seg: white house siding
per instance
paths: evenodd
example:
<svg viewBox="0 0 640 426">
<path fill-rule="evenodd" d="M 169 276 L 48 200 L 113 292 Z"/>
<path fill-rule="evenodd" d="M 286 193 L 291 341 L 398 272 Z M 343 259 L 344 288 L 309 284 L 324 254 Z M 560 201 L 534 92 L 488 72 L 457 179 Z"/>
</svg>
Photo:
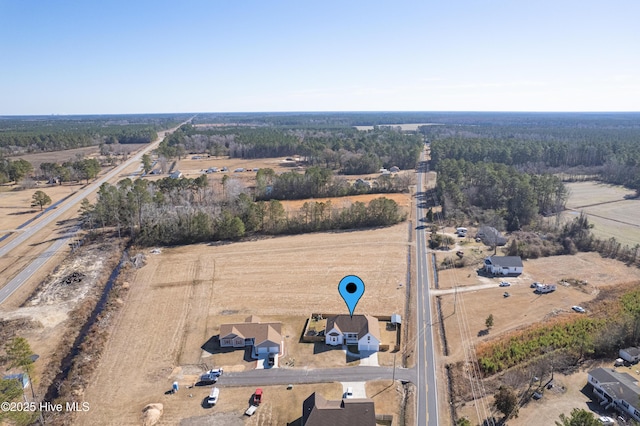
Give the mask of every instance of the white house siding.
<svg viewBox="0 0 640 426">
<path fill-rule="evenodd" d="M 379 341 L 375 337 L 368 333 L 364 336 L 358 341 L 358 351 L 379 351 Z"/>
<path fill-rule="evenodd" d="M 341 333 L 334 329 L 333 329 L 328 333 L 326 334 L 325 343 L 329 345 L 336 346 L 341 346 L 343 343 L 343 337 Z"/>
</svg>

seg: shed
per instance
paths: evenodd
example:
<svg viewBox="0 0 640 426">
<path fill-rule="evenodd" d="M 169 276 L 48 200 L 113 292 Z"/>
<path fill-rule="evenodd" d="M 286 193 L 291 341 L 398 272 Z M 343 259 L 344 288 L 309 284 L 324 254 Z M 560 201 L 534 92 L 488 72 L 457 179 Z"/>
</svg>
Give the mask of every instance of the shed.
<svg viewBox="0 0 640 426">
<path fill-rule="evenodd" d="M 401 315 L 399 314 L 392 314 L 391 317 L 391 323 L 394 324 L 401 324 Z"/>
<path fill-rule="evenodd" d="M 629 347 L 628 348 L 620 349 L 619 351 L 619 357 L 626 361 L 634 364 L 640 361 L 640 348 L 638 347 Z"/>
</svg>

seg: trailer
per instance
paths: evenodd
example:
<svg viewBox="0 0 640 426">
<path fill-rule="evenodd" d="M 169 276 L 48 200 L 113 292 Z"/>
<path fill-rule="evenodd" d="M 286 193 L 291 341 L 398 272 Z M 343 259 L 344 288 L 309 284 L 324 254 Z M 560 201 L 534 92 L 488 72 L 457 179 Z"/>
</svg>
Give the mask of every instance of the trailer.
<svg viewBox="0 0 640 426">
<path fill-rule="evenodd" d="M 537 286 L 534 292 L 538 294 L 545 294 L 553 292 L 556 290 L 556 285 L 550 285 L 543 285 Z"/>
</svg>

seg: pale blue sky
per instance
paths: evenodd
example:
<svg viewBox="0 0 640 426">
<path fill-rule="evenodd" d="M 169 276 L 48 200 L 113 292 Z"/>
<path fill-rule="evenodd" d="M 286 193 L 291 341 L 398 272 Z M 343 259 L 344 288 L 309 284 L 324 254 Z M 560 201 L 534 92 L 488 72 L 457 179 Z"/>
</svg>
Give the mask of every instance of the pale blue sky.
<svg viewBox="0 0 640 426">
<path fill-rule="evenodd" d="M 0 115 L 35 114 L 279 111 L 640 111 L 640 0 L 544 0 L 334 1 L 223 0 L 151 1 L 128 1 L 0 0 Z"/>
</svg>

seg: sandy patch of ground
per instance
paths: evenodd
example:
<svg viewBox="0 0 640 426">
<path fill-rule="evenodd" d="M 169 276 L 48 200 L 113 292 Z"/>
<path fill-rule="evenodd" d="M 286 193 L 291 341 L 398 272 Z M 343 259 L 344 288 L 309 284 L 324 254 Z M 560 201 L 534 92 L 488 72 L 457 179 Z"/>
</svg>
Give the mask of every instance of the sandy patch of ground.
<svg viewBox="0 0 640 426">
<path fill-rule="evenodd" d="M 99 365 L 96 376 L 85 395 L 92 408 L 88 415 L 78 419 L 80 424 L 135 424 L 144 405 L 156 402 L 165 403 L 164 392 L 170 388 L 174 369 L 182 366 L 185 384 L 189 384 L 210 359 L 202 356 L 201 346 L 217 333 L 222 321 L 242 319 L 250 315 L 258 315 L 264 320 L 281 319 L 287 322 L 282 333 L 292 339 L 299 339 L 305 319 L 319 308 L 327 312 L 346 312 L 346 308 L 337 291 L 337 284 L 345 275 L 358 274 L 366 284 L 366 292 L 356 309 L 356 313 L 382 315 L 404 311 L 405 287 L 396 285 L 406 279 L 407 223 L 387 228 L 348 232 L 311 234 L 229 244 L 212 245 L 204 244 L 163 249 L 161 254 L 147 256 L 147 265 L 137 271 L 131 282 L 129 293 Z M 187 418 L 194 413 L 189 404 L 164 405 L 169 424 L 177 424 L 172 419 Z M 243 353 L 224 354 L 227 360 L 214 360 L 216 364 L 228 362 L 243 365 Z M 303 367 L 304 355 L 297 355 L 295 367 Z M 275 413 L 284 405 L 273 399 Z M 287 317 L 298 317 L 291 325 Z M 181 414 L 171 417 L 174 409 Z M 246 404 L 249 393 L 241 400 Z M 346 362 L 342 353 L 342 366 Z"/>
<path fill-rule="evenodd" d="M 61 338 L 71 325 L 68 320 L 70 312 L 76 308 L 100 285 L 104 283 L 103 278 L 110 273 L 113 265 L 107 262 L 106 253 L 110 253 L 114 250 L 105 244 L 92 244 L 81 248 L 67 258 L 62 258 L 53 272 L 45 278 L 29 300 L 21 307 L 3 306 L 0 310 L 0 317 L 4 320 L 14 320 L 22 318 L 31 320 L 39 326 L 24 330 L 20 330 L 19 336 L 27 339 L 34 353 L 41 356 L 34 365 L 37 377 L 42 373 L 42 369 L 47 365 Z M 82 273 L 82 280 L 67 282 L 68 277 L 75 273 Z"/>
</svg>

